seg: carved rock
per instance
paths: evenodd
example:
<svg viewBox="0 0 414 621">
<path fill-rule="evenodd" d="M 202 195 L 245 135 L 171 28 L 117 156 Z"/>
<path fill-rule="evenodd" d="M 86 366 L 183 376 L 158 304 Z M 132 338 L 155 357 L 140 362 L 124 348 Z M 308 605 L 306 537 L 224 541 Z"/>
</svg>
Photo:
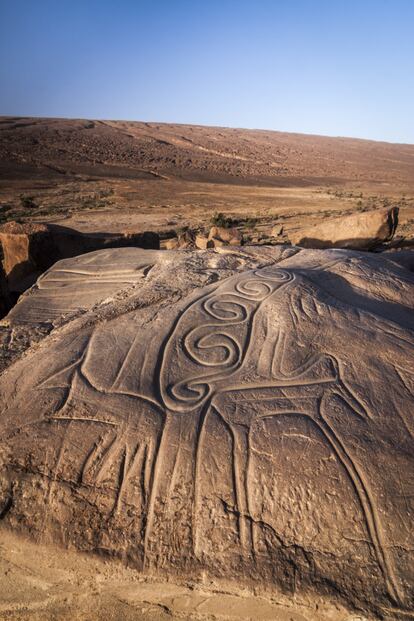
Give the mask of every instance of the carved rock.
<svg viewBox="0 0 414 621">
<path fill-rule="evenodd" d="M 125 246 L 132 246 L 155 249 L 159 249 L 159 235 L 153 232 L 113 234 L 106 233 L 98 234 L 85 234 L 63 226 L 28 223 L 9 222 L 0 226 L 0 241 L 3 251 L 3 263 L 9 290 L 13 292 L 21 293 L 33 284 L 38 276 L 60 259 L 76 256 L 83 253 L 87 253 L 98 249 Z"/>
<path fill-rule="evenodd" d="M 414 610 L 414 481 L 414 275 L 392 258 L 340 250 L 324 251 L 262 246 L 260 250 L 224 247 L 214 251 L 180 253 L 118 249 L 60 262 L 17 305 L 7 321 L 13 326 L 53 322 L 55 329 L 0 375 L 0 510 L 7 527 L 75 548 L 119 556 L 144 571 L 199 577 L 208 575 L 292 593 L 311 591 L 335 597 L 368 613 L 407 615 Z"/>
<path fill-rule="evenodd" d="M 343 217 L 330 219 L 308 228 L 289 233 L 289 238 L 293 245 L 309 248 L 335 248 L 368 249 L 391 240 L 395 233 L 398 222 L 398 208 L 392 208 L 358 213 Z"/>
</svg>

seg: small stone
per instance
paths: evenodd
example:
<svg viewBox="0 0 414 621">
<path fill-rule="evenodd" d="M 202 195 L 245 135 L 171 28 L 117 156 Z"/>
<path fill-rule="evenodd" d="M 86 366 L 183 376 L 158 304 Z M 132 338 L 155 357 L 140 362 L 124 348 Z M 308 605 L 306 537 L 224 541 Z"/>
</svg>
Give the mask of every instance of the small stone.
<svg viewBox="0 0 414 621">
<path fill-rule="evenodd" d="M 272 227 L 270 235 L 273 237 L 277 237 L 283 234 L 283 225 L 278 224 Z"/>
<path fill-rule="evenodd" d="M 180 248 L 179 247 L 179 243 L 178 238 L 171 238 L 173 239 L 168 239 L 165 244 L 165 248 L 168 250 L 172 250 Z"/>
</svg>

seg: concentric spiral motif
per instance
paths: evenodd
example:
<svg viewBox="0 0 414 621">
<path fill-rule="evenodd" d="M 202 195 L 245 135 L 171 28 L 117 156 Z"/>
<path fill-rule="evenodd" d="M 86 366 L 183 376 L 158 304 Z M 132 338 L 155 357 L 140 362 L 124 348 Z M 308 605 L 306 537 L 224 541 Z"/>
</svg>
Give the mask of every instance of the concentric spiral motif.
<svg viewBox="0 0 414 621">
<path fill-rule="evenodd" d="M 272 284 L 263 281 L 256 278 L 240 282 L 235 285 L 235 290 L 243 296 L 249 299 L 260 301 L 264 299 L 267 295 L 271 293 L 273 289 Z"/>
<path fill-rule="evenodd" d="M 241 352 L 239 345 L 232 335 L 228 334 L 223 331 L 214 332 L 210 331 L 210 325 L 193 328 L 186 336 L 184 340 L 185 351 L 190 359 L 202 366 L 226 368 L 234 367 L 240 360 Z"/>
<path fill-rule="evenodd" d="M 213 391 L 216 383 L 230 376 L 241 366 L 249 348 L 249 338 L 255 314 L 265 299 L 294 278 L 288 271 L 271 266 L 257 270 L 253 270 L 228 279 L 186 308 L 166 342 L 162 356 L 160 374 L 160 394 L 165 406 L 172 411 L 187 412 L 203 404 Z"/>
<path fill-rule="evenodd" d="M 248 316 L 248 311 L 245 305 L 241 303 L 239 297 L 228 295 L 215 295 L 205 300 L 202 305 L 204 311 L 213 318 L 222 321 L 231 321 L 232 323 L 246 320 Z"/>
</svg>

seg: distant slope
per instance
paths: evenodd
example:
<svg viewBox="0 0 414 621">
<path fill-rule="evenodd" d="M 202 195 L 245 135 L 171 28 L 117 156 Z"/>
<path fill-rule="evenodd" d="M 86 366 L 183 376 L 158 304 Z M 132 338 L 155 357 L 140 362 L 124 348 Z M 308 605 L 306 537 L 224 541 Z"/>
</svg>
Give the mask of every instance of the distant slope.
<svg viewBox="0 0 414 621">
<path fill-rule="evenodd" d="M 414 145 L 395 144 L 347 138 L 334 138 L 260 130 L 252 130 L 155 123 L 0 117 L 0 175 L 5 179 L 65 175 L 85 175 L 94 177 L 155 178 L 161 176 L 205 181 L 296 186 L 350 182 L 387 184 L 410 188 L 414 188 Z"/>
</svg>

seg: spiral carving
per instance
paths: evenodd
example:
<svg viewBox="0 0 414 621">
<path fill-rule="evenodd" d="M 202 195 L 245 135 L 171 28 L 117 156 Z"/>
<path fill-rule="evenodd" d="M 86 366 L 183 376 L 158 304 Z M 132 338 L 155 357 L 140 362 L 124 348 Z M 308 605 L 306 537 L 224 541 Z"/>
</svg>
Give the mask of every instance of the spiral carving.
<svg viewBox="0 0 414 621">
<path fill-rule="evenodd" d="M 219 294 L 209 298 L 203 302 L 202 308 L 208 315 L 220 321 L 235 323 L 238 322 L 245 321 L 248 316 L 248 308 L 237 297 L 229 295 L 225 296 Z"/>
<path fill-rule="evenodd" d="M 209 384 L 204 381 L 197 380 L 183 380 L 173 385 L 168 387 L 169 396 L 177 403 L 181 403 L 183 407 L 173 408 L 180 410 L 192 409 L 204 401 L 211 393 L 211 388 Z"/>
<path fill-rule="evenodd" d="M 215 326 L 201 326 L 193 329 L 187 334 L 184 340 L 184 344 L 185 352 L 189 358 L 201 366 L 210 367 L 217 367 L 228 368 L 234 366 L 240 360 L 241 350 L 240 346 L 232 335 L 222 332 L 211 332 L 210 328 Z"/>
<path fill-rule="evenodd" d="M 272 266 L 242 274 L 223 282 L 217 288 L 188 307 L 178 322 L 165 348 L 162 367 L 162 376 L 160 388 L 165 405 L 173 411 L 188 412 L 204 403 L 212 393 L 217 383 L 232 375 L 243 363 L 250 345 L 250 333 L 253 319 L 262 302 L 283 285 L 294 278 L 289 272 Z"/>
<path fill-rule="evenodd" d="M 272 285 L 268 283 L 261 280 L 255 279 L 250 279 L 244 281 L 238 282 L 235 286 L 235 290 L 243 296 L 255 301 L 261 301 L 265 297 L 272 292 Z"/>
<path fill-rule="evenodd" d="M 268 266 L 256 271 L 255 269 L 254 273 L 256 277 L 267 279 L 274 281 L 278 283 L 284 283 L 293 280 L 293 275 L 287 271 L 273 266 Z"/>
</svg>

